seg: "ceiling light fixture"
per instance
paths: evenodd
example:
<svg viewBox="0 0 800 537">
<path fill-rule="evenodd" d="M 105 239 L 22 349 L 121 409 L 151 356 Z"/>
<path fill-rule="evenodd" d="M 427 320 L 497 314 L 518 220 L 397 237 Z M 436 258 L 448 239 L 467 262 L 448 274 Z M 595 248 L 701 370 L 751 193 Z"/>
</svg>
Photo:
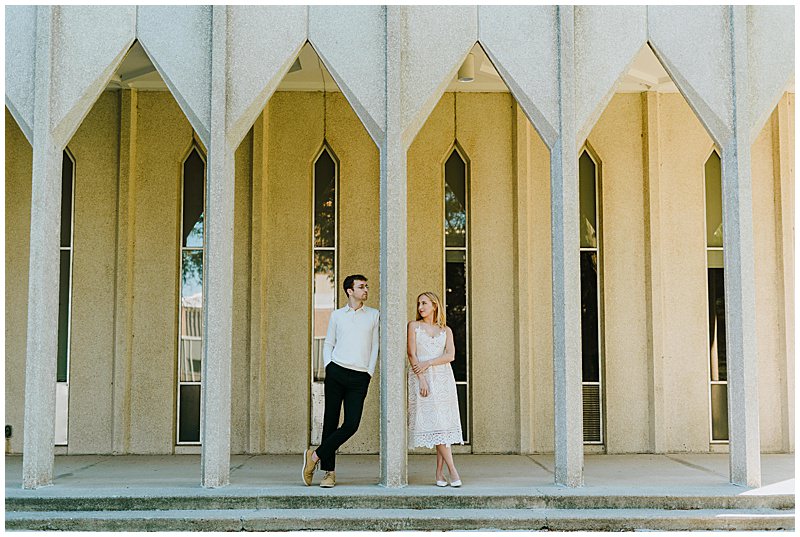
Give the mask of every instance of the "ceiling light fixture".
<svg viewBox="0 0 800 537">
<path fill-rule="evenodd" d="M 458 78 L 459 82 L 470 82 L 474 81 L 475 75 L 475 59 L 473 53 L 469 53 L 461 66 L 458 71 Z"/>
</svg>

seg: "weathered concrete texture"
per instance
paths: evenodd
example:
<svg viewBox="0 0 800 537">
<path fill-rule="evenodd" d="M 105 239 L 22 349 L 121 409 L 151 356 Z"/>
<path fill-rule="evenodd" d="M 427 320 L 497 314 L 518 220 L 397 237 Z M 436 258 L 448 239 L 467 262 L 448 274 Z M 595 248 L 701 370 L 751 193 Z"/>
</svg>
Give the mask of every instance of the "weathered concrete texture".
<svg viewBox="0 0 800 537">
<path fill-rule="evenodd" d="M 447 531 L 452 530 L 511 531 L 630 531 L 643 530 L 656 531 L 727 530 L 794 530 L 794 514 L 776 510 L 739 510 L 723 512 L 715 510 L 669 511 L 655 509 L 635 510 L 596 510 L 513 509 L 499 510 L 477 509 L 432 509 L 420 510 L 398 509 L 316 509 L 312 510 L 270 509 L 260 510 L 142 511 L 120 513 L 90 512 L 77 514 L 53 512 L 35 513 L 11 513 L 7 515 L 6 529 L 22 530 L 123 531 L 305 531 L 313 530 L 360 531 Z"/>
<path fill-rule="evenodd" d="M 308 23 L 309 39 L 339 87 L 345 95 L 359 118 L 365 126 L 372 139 L 377 143 L 383 139 L 386 120 L 386 104 L 385 100 L 386 74 L 385 68 L 386 54 L 386 12 L 384 6 L 333 6 L 317 5 L 308 7 L 309 18 Z"/>
<path fill-rule="evenodd" d="M 225 128 L 227 116 L 228 56 L 228 9 L 223 6 L 213 6 L 212 12 L 210 119 L 211 133 L 205 179 L 203 303 L 203 342 L 201 414 L 201 482 L 204 487 L 226 486 L 229 481 L 231 422 L 231 349 L 232 344 L 234 208 L 235 184 L 234 146 Z"/>
<path fill-rule="evenodd" d="M 135 39 L 136 10 L 135 6 L 110 6 L 59 6 L 57 19 L 53 29 L 57 53 L 53 66 L 53 80 L 54 84 L 52 128 L 56 129 L 58 140 L 64 143 L 70 138 L 107 84 L 112 75 Z"/>
<path fill-rule="evenodd" d="M 575 79 L 574 6 L 562 6 L 558 8 L 559 28 L 559 139 L 551 149 L 551 216 L 553 321 L 553 371 L 556 469 L 555 474 L 556 483 L 574 487 L 583 485 L 583 441 L 581 367 L 580 288 L 574 283 L 580 281 L 579 246 L 579 211 L 578 166 L 576 147 L 575 94 Z"/>
<path fill-rule="evenodd" d="M 13 426 L 12 438 L 6 440 L 6 452 L 22 452 L 24 401 L 24 380 L 27 330 L 29 249 L 31 214 L 31 184 L 32 148 L 7 108 L 5 114 L 5 144 L 6 148 L 5 171 L 5 338 L 4 368 L 6 381 L 5 386 L 5 423 Z"/>
<path fill-rule="evenodd" d="M 648 450 L 648 426 L 650 419 L 647 405 L 640 405 L 637 401 L 648 401 L 648 363 L 640 357 L 646 356 L 648 334 L 646 322 L 644 227 L 643 149 L 641 97 L 637 94 L 617 94 L 604 111 L 601 119 L 589 135 L 588 142 L 600 160 L 601 176 L 599 199 L 602 208 L 600 226 L 600 249 L 603 307 L 603 362 L 605 413 L 606 419 L 604 435 L 607 453 L 642 453 Z"/>
<path fill-rule="evenodd" d="M 675 83 L 715 140 L 720 141 L 726 139 L 733 130 L 731 92 L 732 84 L 729 15 L 730 6 L 647 6 L 648 34 L 655 53 Z"/>
<path fill-rule="evenodd" d="M 795 59 L 794 54 L 794 43 L 795 30 L 794 17 L 795 9 L 791 6 L 777 6 L 756 5 L 747 7 L 747 46 L 749 71 L 747 81 L 748 90 L 747 107 L 749 114 L 747 121 L 750 139 L 754 140 L 781 98 L 794 74 Z"/>
<path fill-rule="evenodd" d="M 402 19 L 401 42 L 397 44 L 403 48 L 399 82 L 401 90 L 399 95 L 400 115 L 404 148 L 408 147 L 455 75 L 467 54 L 477 41 L 477 6 L 403 6 L 399 15 Z M 387 101 L 387 107 L 392 105 Z"/>
<path fill-rule="evenodd" d="M 404 301 L 408 288 L 408 273 L 406 257 L 408 243 L 407 152 L 408 144 L 403 142 L 404 108 L 403 97 L 410 82 L 404 69 L 404 57 L 408 52 L 407 18 L 409 8 L 402 6 L 387 6 L 386 25 L 386 120 L 385 137 L 380 144 L 380 286 L 383 290 L 380 302 L 380 393 L 381 397 L 380 448 L 380 484 L 388 488 L 404 487 L 407 483 L 407 427 L 406 360 L 400 358 L 406 356 L 406 305 Z"/>
<path fill-rule="evenodd" d="M 211 50 L 211 6 L 167 6 L 150 5 L 137 7 L 137 37 L 199 137 L 207 146 L 210 141 Z"/>
<path fill-rule="evenodd" d="M 253 124 L 282 78 L 288 71 L 307 38 L 307 6 L 229 6 L 227 10 L 229 20 L 228 33 L 229 47 L 228 51 L 229 57 L 227 116 L 226 128 L 233 143 L 238 143 Z"/>
<path fill-rule="evenodd" d="M 51 64 L 54 58 L 53 28 L 56 8 L 51 6 L 37 9 L 36 31 L 38 36 L 36 50 L 37 61 L 35 75 L 33 157 L 32 163 L 28 295 L 28 310 L 25 372 L 23 488 L 35 488 L 51 484 L 53 474 L 56 366 L 58 337 L 58 294 L 52 291 L 58 288 L 60 259 L 61 188 L 62 148 L 57 146 L 50 129 L 53 112 Z"/>
<path fill-rule="evenodd" d="M 76 387 L 70 394 L 70 426 L 69 453 L 108 453 L 112 452 L 113 400 L 113 365 L 117 211 L 117 196 L 119 163 L 120 95 L 106 91 L 99 99 L 67 147 L 76 160 L 74 198 L 73 230 L 72 301 L 70 344 L 70 384 Z"/>
<path fill-rule="evenodd" d="M 478 6 L 480 43 L 516 99 L 541 136 L 549 146 L 556 142 L 558 125 L 558 44 L 557 7 L 551 6 Z M 537 69 L 530 69 L 530 65 L 536 65 Z"/>
<path fill-rule="evenodd" d="M 5 7 L 5 70 L 6 74 L 5 85 L 5 103 L 30 144 L 33 140 L 34 102 L 34 71 L 36 47 L 36 22 L 37 6 L 10 5 Z"/>
<path fill-rule="evenodd" d="M 751 161 L 751 139 L 743 133 L 748 133 L 749 109 L 747 105 L 747 72 L 746 7 L 732 7 L 732 64 L 737 67 L 733 73 L 733 110 L 734 132 L 738 133 L 731 142 L 722 147 L 722 180 L 725 281 L 725 309 L 730 451 L 731 479 L 734 484 L 759 487 L 761 481 L 758 390 L 758 373 L 755 311 L 756 312 Z"/>
<path fill-rule="evenodd" d="M 615 86 L 646 42 L 647 36 L 647 6 L 622 6 L 596 5 L 594 6 L 575 6 L 575 86 L 577 138 L 582 141 L 587 137 L 593 126 L 614 95 Z"/>
</svg>

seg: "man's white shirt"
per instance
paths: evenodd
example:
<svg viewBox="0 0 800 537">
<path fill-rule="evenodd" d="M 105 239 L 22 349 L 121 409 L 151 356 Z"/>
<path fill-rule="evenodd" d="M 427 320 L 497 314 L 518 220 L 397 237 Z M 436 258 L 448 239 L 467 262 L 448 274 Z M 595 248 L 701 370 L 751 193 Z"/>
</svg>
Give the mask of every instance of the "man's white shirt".
<svg viewBox="0 0 800 537">
<path fill-rule="evenodd" d="M 368 373 L 373 376 L 377 361 L 379 345 L 379 310 L 365 306 L 356 310 L 352 309 L 349 304 L 332 312 L 329 323 L 323 351 L 324 366 L 327 366 L 332 361 L 345 368 Z"/>
</svg>

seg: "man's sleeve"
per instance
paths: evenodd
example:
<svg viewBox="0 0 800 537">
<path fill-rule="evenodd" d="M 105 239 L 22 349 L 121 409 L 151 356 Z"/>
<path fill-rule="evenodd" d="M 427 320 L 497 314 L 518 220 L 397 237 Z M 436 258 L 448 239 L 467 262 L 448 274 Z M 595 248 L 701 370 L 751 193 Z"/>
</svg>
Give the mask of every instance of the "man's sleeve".
<svg viewBox="0 0 800 537">
<path fill-rule="evenodd" d="M 336 310 L 334 310 L 331 315 L 329 322 L 326 336 L 323 349 L 323 354 L 324 368 L 332 361 L 332 355 L 336 342 Z"/>
<path fill-rule="evenodd" d="M 372 336 L 371 355 L 368 370 L 370 376 L 374 376 L 374 372 L 376 367 L 380 342 L 379 337 L 380 313 L 381 312 L 377 311 L 375 317 L 374 325 L 372 331 Z"/>
</svg>

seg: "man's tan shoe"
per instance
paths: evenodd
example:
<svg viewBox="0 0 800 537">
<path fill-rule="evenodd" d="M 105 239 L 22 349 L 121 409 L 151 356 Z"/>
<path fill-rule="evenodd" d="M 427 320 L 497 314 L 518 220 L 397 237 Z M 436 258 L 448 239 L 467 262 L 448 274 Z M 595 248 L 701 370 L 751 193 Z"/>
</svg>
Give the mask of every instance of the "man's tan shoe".
<svg viewBox="0 0 800 537">
<path fill-rule="evenodd" d="M 335 485 L 335 471 L 327 471 L 320 484 L 320 487 L 327 488 L 333 488 Z"/>
<path fill-rule="evenodd" d="M 312 483 L 313 475 L 319 462 L 320 461 L 313 461 L 312 454 L 315 451 L 311 448 L 308 448 L 304 453 L 304 462 L 302 472 L 303 481 L 306 486 L 310 486 Z"/>
</svg>

